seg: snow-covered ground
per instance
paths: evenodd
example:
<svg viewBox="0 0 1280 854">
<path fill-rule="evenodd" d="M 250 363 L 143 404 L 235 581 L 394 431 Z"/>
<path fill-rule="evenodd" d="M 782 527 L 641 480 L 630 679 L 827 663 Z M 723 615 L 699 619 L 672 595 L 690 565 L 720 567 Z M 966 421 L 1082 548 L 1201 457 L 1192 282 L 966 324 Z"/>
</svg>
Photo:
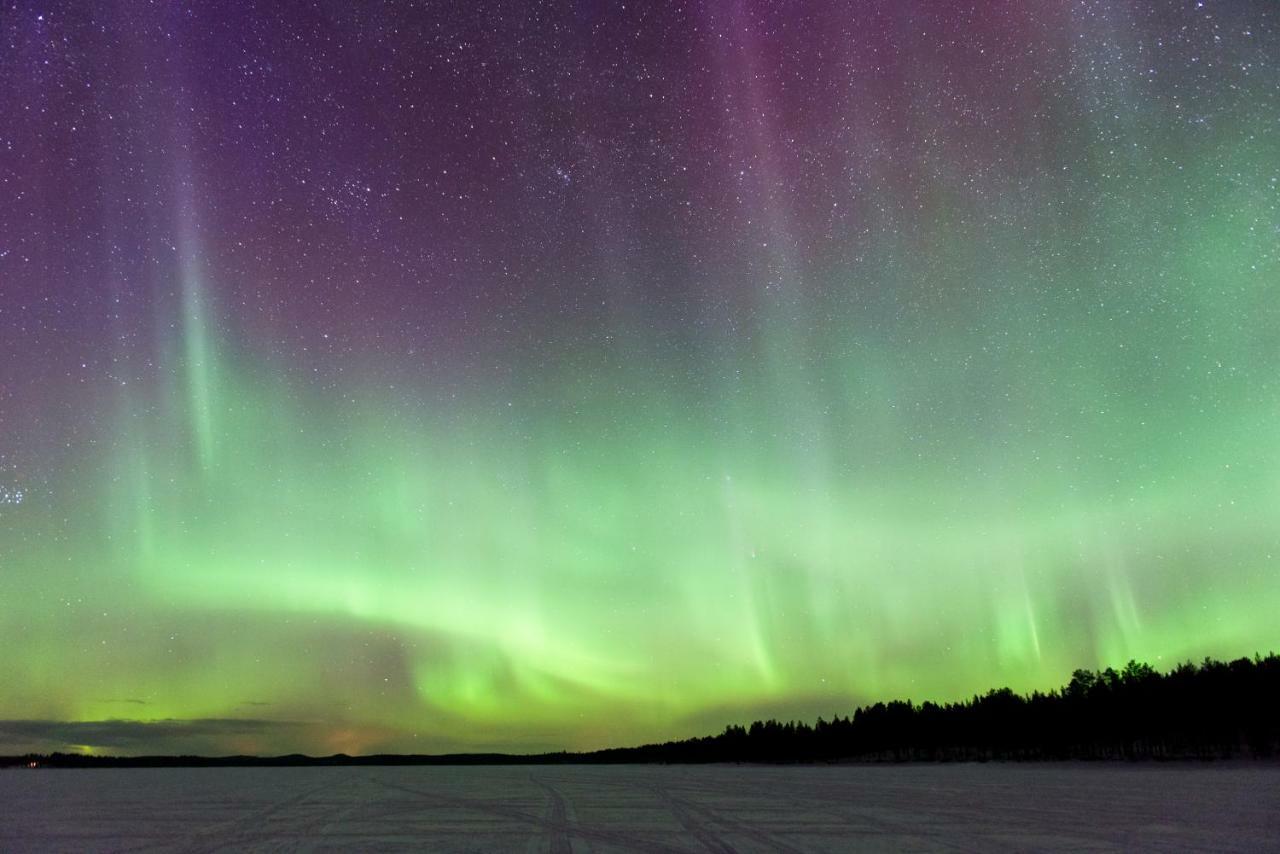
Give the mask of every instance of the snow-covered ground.
<svg viewBox="0 0 1280 854">
<path fill-rule="evenodd" d="M 571 766 L 24 770 L 0 771 L 0 851 L 113 851 L 374 850 L 537 852 L 719 852 L 1001 850 L 1137 851 L 1210 850 L 1280 850 L 1280 766 L 1235 764 L 1177 765 L 1061 764 L 995 764 L 809 767 L 705 766 Z"/>
</svg>

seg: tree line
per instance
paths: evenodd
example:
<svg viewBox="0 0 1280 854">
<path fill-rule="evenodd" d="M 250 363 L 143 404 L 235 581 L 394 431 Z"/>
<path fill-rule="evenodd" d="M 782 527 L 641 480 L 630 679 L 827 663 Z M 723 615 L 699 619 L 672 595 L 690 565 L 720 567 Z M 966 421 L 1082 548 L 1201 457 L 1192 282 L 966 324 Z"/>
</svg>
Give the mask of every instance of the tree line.
<svg viewBox="0 0 1280 854">
<path fill-rule="evenodd" d="M 900 700 L 860 707 L 850 716 L 807 722 L 754 721 L 749 727 L 730 725 L 719 735 L 638 747 L 599 751 L 590 757 L 598 761 L 699 762 L 738 761 L 763 762 L 861 760 L 905 761 L 1224 758 L 1267 758 L 1280 752 L 1280 655 L 1272 654 L 1225 662 L 1207 659 L 1200 664 L 1184 663 L 1163 674 L 1144 663 L 1131 661 L 1120 670 L 1076 670 L 1068 684 L 1059 690 L 1020 695 L 1007 688 L 994 689 L 965 701 L 941 704 Z"/>
<path fill-rule="evenodd" d="M 756 721 L 748 726 L 730 725 L 718 735 L 585 753 L 336 756 L 224 757 L 116 757 L 61 754 L 0 757 L 0 764 L 75 767 L 132 766 L 506 764 L 902 761 L 1263 758 L 1280 755 L 1280 654 L 1224 662 L 1206 658 L 1201 664 L 1183 663 L 1164 674 L 1133 660 L 1120 670 L 1076 670 L 1068 684 L 1058 690 L 1021 695 L 1003 687 L 967 700 L 943 704 L 897 700 L 857 708 L 851 715 L 808 722 Z"/>
</svg>

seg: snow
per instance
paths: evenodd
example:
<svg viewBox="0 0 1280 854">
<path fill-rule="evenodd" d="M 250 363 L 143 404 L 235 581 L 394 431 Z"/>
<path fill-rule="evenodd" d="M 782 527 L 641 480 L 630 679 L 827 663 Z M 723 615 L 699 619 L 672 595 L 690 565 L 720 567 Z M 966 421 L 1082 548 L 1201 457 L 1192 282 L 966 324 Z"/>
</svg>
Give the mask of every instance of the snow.
<svg viewBox="0 0 1280 854">
<path fill-rule="evenodd" d="M 0 772 L 0 851 L 107 851 L 380 850 L 567 852 L 773 852 L 987 850 L 1280 850 L 1280 766 L 1259 764 L 1149 765 L 1091 764 L 1032 765 L 988 764 L 873 766 L 549 766 L 12 770 Z"/>
</svg>

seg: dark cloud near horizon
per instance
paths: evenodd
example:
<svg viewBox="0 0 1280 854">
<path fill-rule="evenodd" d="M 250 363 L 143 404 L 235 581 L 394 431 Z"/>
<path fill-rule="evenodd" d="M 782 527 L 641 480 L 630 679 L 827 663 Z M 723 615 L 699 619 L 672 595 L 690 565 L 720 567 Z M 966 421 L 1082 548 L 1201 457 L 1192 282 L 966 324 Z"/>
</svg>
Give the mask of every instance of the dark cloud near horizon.
<svg viewBox="0 0 1280 854">
<path fill-rule="evenodd" d="M 184 750 L 202 747 L 206 749 L 238 739 L 270 736 L 277 739 L 299 733 L 309 725 L 302 722 L 253 719 L 169 719 L 150 721 L 115 719 L 91 721 L 19 720 L 0 720 L 0 747 L 14 746 L 22 750 L 62 749 L 82 746 L 129 751 L 167 752 L 176 748 Z"/>
<path fill-rule="evenodd" d="M 332 721 L 272 720 L 257 718 L 148 719 L 108 719 L 92 721 L 71 721 L 20 719 L 0 719 L 0 755 L 21 755 L 29 753 L 80 752 L 87 746 L 97 753 L 127 756 L 165 755 L 197 755 L 202 756 L 310 754 L 319 755 L 340 752 L 355 754 L 372 753 L 550 752 L 566 749 L 562 742 L 541 739 L 474 742 L 459 739 L 389 740 L 389 732 L 368 733 L 369 740 L 365 745 L 326 744 L 326 737 L 336 730 L 343 731 L 349 725 Z M 245 701 L 245 705 L 272 705 L 264 701 Z"/>
</svg>

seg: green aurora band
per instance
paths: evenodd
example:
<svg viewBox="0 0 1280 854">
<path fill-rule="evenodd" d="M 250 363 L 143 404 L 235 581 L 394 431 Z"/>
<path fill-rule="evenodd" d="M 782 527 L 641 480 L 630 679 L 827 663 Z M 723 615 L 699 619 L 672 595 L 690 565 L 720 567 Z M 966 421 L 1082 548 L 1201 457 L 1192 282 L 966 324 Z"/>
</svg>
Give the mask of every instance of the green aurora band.
<svg viewBox="0 0 1280 854">
<path fill-rule="evenodd" d="M 1078 665 L 1248 652 L 1276 641 L 1280 418 L 1275 382 L 1280 268 L 1264 233 L 1240 247 L 1264 216 L 1255 191 L 1241 188 L 1182 224 L 1177 241 L 1136 244 L 1112 211 L 1114 246 L 1100 248 L 1095 267 L 1140 269 L 1161 285 L 1158 297 L 1090 318 L 1107 292 L 1070 258 L 1051 271 L 1008 249 L 982 275 L 1012 297 L 1020 275 L 1055 275 L 1065 296 L 1055 305 L 973 306 L 972 325 L 929 326 L 929 315 L 864 329 L 853 310 L 813 325 L 829 335 L 804 335 L 781 324 L 761 332 L 793 360 L 723 352 L 738 380 L 701 401 L 654 370 L 616 371 L 591 384 L 562 375 L 513 397 L 444 402 L 355 382 L 339 397 L 291 385 L 282 372 L 214 342 L 196 263 L 189 264 L 169 392 L 151 401 L 124 395 L 72 540 L 28 536 L 16 576 L 37 581 L 45 607 L 4 615 L 2 642 L 28 651 L 0 662 L 8 715 L 34 708 L 67 719 L 237 717 L 259 702 L 286 720 L 323 720 L 327 748 L 591 747 L 688 734 L 765 709 L 827 714 L 876 697 L 956 698 L 998 679 L 1020 689 L 1051 687 Z M 959 281 L 969 272 L 951 261 L 978 254 L 960 234 L 934 253 Z M 60 526 L 28 503 L 24 523 L 51 532 Z M 85 591 L 62 610 L 46 607 L 57 588 Z M 1017 321 L 1052 314 L 1055 328 Z"/>
</svg>

